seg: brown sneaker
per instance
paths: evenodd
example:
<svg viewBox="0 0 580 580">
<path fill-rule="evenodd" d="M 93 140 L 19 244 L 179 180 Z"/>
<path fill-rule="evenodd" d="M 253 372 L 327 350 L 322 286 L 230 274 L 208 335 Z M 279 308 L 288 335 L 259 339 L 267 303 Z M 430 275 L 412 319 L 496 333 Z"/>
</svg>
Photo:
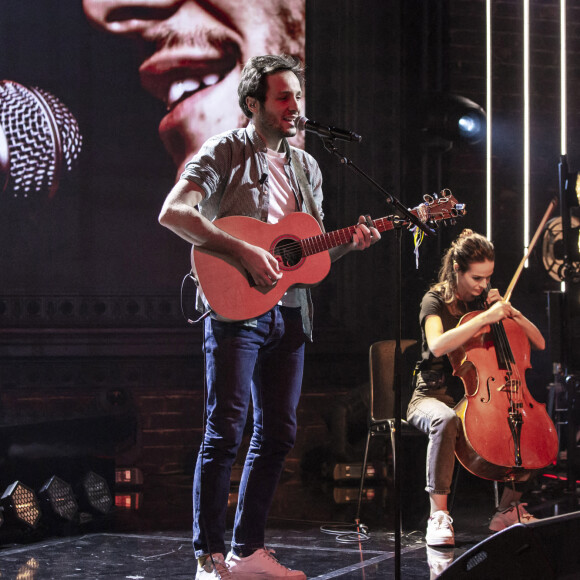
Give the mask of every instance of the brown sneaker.
<svg viewBox="0 0 580 580">
<path fill-rule="evenodd" d="M 512 525 L 519 523 L 527 524 L 539 520 L 525 510 L 526 503 L 520 503 L 505 510 L 496 512 L 491 519 L 489 526 L 489 530 L 496 532 L 500 531 Z M 519 520 L 518 517 L 518 511 L 519 513 Z"/>
<path fill-rule="evenodd" d="M 230 572 L 233 578 L 237 580 L 255 580 L 259 579 L 270 580 L 278 579 L 295 580 L 306 580 L 306 576 L 303 572 L 289 569 L 278 562 L 274 555 L 274 551 L 263 548 L 256 551 L 248 557 L 239 557 L 230 552 L 226 559 L 226 563 L 229 567 Z"/>
</svg>

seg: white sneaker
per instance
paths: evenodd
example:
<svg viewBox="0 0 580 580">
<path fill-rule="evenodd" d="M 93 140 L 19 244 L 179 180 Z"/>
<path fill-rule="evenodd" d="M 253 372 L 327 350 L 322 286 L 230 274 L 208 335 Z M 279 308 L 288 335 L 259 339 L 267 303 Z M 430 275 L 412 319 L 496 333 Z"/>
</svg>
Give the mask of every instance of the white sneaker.
<svg viewBox="0 0 580 580">
<path fill-rule="evenodd" d="M 428 546 L 454 546 L 454 530 L 452 524 L 453 520 L 447 511 L 440 510 L 433 513 L 430 517 L 428 521 L 426 536 L 426 542 Z"/>
<path fill-rule="evenodd" d="M 529 514 L 525 508 L 528 503 L 519 503 L 503 511 L 496 512 L 491 519 L 489 526 L 489 530 L 496 532 L 500 531 L 510 526 L 520 522 L 524 524 L 530 523 L 538 520 L 533 515 Z M 519 513 L 519 520 L 518 517 L 518 511 Z"/>
<path fill-rule="evenodd" d="M 277 579 L 298 580 L 306 580 L 306 576 L 303 572 L 287 568 L 278 562 L 273 555 L 275 551 L 263 548 L 256 551 L 251 555 L 247 557 L 239 557 L 231 552 L 227 555 L 226 561 L 233 579 L 239 580 L 254 580 L 258 579 L 271 580 Z"/>
<path fill-rule="evenodd" d="M 198 561 L 197 570 L 195 580 L 200 580 L 231 579 L 232 577 L 228 565 L 224 559 L 223 553 L 215 553 L 211 557 L 207 556 L 202 566 L 199 560 Z"/>
</svg>

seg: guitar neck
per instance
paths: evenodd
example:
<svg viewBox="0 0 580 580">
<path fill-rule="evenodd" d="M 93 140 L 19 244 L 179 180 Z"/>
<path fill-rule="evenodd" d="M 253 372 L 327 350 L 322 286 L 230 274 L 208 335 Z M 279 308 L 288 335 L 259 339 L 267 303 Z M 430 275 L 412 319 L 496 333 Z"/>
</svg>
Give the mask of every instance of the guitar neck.
<svg viewBox="0 0 580 580">
<path fill-rule="evenodd" d="M 322 233 L 318 235 L 307 238 L 301 240 L 302 251 L 305 256 L 311 255 L 343 245 L 351 242 L 356 229 L 356 225 L 326 233 Z M 380 233 L 393 229 L 393 216 L 390 216 L 372 220 L 375 227 Z"/>
</svg>

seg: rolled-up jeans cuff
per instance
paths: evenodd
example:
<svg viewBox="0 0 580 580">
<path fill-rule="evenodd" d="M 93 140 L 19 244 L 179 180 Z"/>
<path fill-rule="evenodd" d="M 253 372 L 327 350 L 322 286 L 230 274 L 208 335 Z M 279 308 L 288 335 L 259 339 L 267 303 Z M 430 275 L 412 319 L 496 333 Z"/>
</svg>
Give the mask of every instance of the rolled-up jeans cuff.
<svg viewBox="0 0 580 580">
<path fill-rule="evenodd" d="M 444 490 L 434 490 L 431 488 L 427 486 L 425 489 L 429 494 L 436 495 L 449 495 L 449 494 L 451 490 L 450 489 Z"/>
</svg>

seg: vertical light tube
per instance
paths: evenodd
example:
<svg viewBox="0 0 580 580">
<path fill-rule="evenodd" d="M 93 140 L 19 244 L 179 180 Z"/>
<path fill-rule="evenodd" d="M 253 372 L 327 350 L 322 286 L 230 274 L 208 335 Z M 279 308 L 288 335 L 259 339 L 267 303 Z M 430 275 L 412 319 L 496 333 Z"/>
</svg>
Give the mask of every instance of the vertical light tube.
<svg viewBox="0 0 580 580">
<path fill-rule="evenodd" d="M 490 241 L 492 238 L 492 138 L 492 31 L 491 8 L 491 0 L 486 0 L 486 120 L 486 218 L 486 236 Z"/>
<path fill-rule="evenodd" d="M 560 33 L 561 39 L 560 43 L 561 89 L 561 155 L 567 155 L 567 77 L 566 46 L 567 42 L 566 33 L 566 0 L 560 0 Z"/>
<path fill-rule="evenodd" d="M 523 253 L 526 254 L 528 249 L 530 237 L 530 128 L 529 124 L 530 114 L 530 99 L 529 88 L 530 66 L 529 60 L 530 44 L 529 0 L 524 0 L 523 4 L 524 14 L 524 18 L 523 43 L 524 47 L 523 62 L 523 72 L 524 84 L 523 88 L 524 116 L 523 160 L 524 164 L 523 187 L 524 226 L 523 239 L 524 244 Z"/>
<path fill-rule="evenodd" d="M 566 52 L 567 44 L 566 27 L 567 29 L 566 10 L 566 0 L 560 0 L 560 65 L 561 69 L 560 73 L 561 77 L 560 81 L 561 89 L 561 156 L 567 155 L 567 57 Z M 563 280 L 560 285 L 562 293 L 566 291 L 566 285 Z"/>
</svg>

